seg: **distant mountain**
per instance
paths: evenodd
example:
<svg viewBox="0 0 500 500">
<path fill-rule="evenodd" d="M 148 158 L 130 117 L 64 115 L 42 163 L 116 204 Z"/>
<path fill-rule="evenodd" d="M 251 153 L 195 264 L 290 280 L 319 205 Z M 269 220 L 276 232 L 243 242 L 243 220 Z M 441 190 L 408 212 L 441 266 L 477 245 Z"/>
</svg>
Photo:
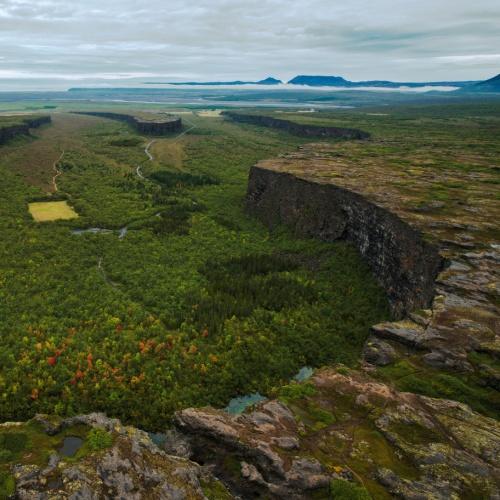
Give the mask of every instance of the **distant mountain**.
<svg viewBox="0 0 500 500">
<path fill-rule="evenodd" d="M 284 83 L 280 80 L 276 79 L 272 77 L 268 77 L 265 79 L 254 83 L 261 85 L 276 85 Z"/>
<path fill-rule="evenodd" d="M 197 82 L 192 81 L 190 82 L 145 82 L 145 84 L 157 84 L 174 85 L 207 86 L 239 85 L 245 85 L 249 84 L 258 85 L 276 85 L 284 83 L 280 80 L 276 79 L 272 77 L 266 77 L 268 78 L 258 81 L 231 81 Z"/>
<path fill-rule="evenodd" d="M 350 82 L 339 76 L 317 76 L 299 75 L 288 81 L 288 84 L 300 85 L 315 86 L 349 86 Z"/>
<path fill-rule="evenodd" d="M 360 81 L 355 82 L 347 80 L 339 76 L 319 76 L 299 75 L 288 81 L 288 84 L 311 86 L 325 86 L 351 88 L 354 87 L 381 87 L 390 88 L 409 87 L 413 88 L 425 86 L 451 86 L 462 87 L 478 82 L 464 81 L 455 82 L 451 81 L 431 82 L 423 82 L 419 83 L 415 82 L 396 82 L 380 80 Z"/>
<path fill-rule="evenodd" d="M 498 74 L 498 75 L 492 78 L 475 84 L 474 86 L 474 90 L 493 92 L 500 92 L 500 74 Z"/>
</svg>

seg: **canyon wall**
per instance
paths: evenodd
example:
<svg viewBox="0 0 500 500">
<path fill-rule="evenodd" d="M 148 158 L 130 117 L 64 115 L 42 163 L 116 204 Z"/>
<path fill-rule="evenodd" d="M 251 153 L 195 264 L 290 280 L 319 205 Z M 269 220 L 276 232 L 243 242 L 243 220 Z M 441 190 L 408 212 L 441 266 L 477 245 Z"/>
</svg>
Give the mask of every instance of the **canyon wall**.
<svg viewBox="0 0 500 500">
<path fill-rule="evenodd" d="M 221 114 L 237 122 L 248 123 L 261 126 L 283 129 L 292 134 L 304 137 L 315 137 L 349 139 L 368 139 L 371 135 L 364 131 L 357 129 L 328 126 L 322 126 L 307 124 L 303 124 L 281 119 L 274 118 L 269 116 L 236 113 L 226 111 Z"/>
<path fill-rule="evenodd" d="M 254 166 L 250 172 L 246 204 L 247 210 L 271 228 L 279 224 L 284 224 L 292 228 L 298 236 L 316 237 L 325 241 L 344 239 L 353 243 L 370 266 L 376 277 L 387 293 L 395 317 L 402 317 L 414 310 L 428 307 L 433 299 L 436 278 L 444 264 L 437 248 L 423 240 L 421 233 L 387 210 L 378 206 L 356 193 L 332 184 L 324 184 L 308 181 L 287 173 L 274 171 Z"/>
<path fill-rule="evenodd" d="M 30 128 L 36 128 L 48 123 L 51 123 L 51 116 L 39 116 L 41 117 L 28 118 L 22 121 L 24 122 L 19 124 L 4 127 L 0 129 L 0 145 L 4 144 L 15 137 L 19 135 L 29 135 L 30 131 Z"/>
<path fill-rule="evenodd" d="M 164 121 L 152 121 L 142 120 L 139 118 L 132 115 L 109 112 L 75 112 L 75 114 L 80 114 L 112 119 L 126 122 L 133 126 L 139 133 L 151 135 L 165 135 L 182 130 L 182 122 L 181 118 L 172 118 L 172 120 Z"/>
</svg>

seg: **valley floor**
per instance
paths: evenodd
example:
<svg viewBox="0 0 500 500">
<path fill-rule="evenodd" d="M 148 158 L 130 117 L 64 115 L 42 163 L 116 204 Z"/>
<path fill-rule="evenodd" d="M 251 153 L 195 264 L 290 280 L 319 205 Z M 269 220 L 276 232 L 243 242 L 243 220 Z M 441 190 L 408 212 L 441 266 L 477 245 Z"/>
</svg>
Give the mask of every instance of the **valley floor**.
<svg viewBox="0 0 500 500">
<path fill-rule="evenodd" d="M 33 132 L 34 138 L 19 138 L 2 148 L 1 238 L 0 415 L 2 420 L 25 418 L 40 411 L 66 415 L 98 409 L 147 429 L 159 429 L 176 409 L 207 404 L 224 407 L 233 396 L 259 391 L 265 393 L 290 379 L 302 367 L 338 362 L 355 364 L 371 325 L 389 316 L 385 298 L 354 249 L 343 243 L 331 245 L 296 238 L 283 228 L 271 233 L 243 211 L 248 169 L 260 159 L 295 149 L 303 140 L 278 131 L 267 132 L 226 122 L 217 115 L 183 115 L 187 134 L 153 139 L 139 136 L 125 124 L 95 117 L 53 112 L 51 124 Z M 36 222 L 29 213 L 28 203 L 48 202 L 66 203 L 79 217 L 70 221 Z M 58 168 L 57 193 L 53 185 L 54 163 Z"/>
</svg>

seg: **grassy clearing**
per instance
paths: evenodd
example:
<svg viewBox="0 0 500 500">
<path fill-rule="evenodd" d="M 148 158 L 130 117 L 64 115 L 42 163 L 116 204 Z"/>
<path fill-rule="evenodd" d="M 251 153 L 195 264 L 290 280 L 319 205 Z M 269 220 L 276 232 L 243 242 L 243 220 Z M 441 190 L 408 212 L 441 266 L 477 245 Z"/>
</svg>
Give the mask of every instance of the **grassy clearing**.
<svg viewBox="0 0 500 500">
<path fill-rule="evenodd" d="M 56 201 L 54 202 L 38 202 L 28 203 L 29 211 L 35 221 L 39 222 L 43 222 L 61 220 L 68 220 L 78 218 L 78 215 L 72 207 L 65 201 Z"/>
</svg>

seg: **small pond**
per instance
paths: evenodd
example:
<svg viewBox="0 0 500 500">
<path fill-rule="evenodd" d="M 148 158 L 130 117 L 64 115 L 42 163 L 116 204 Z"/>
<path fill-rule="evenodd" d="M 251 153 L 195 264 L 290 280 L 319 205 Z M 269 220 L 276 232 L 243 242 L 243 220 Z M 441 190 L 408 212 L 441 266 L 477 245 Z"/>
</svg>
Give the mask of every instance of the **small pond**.
<svg viewBox="0 0 500 500">
<path fill-rule="evenodd" d="M 68 436 L 64 438 L 61 447 L 57 450 L 61 456 L 68 457 L 73 457 L 81 447 L 84 441 L 80 437 L 72 436 Z"/>
<path fill-rule="evenodd" d="M 230 400 L 225 410 L 227 412 L 234 415 L 243 413 L 248 407 L 258 403 L 267 399 L 259 393 L 254 393 L 248 395 L 236 397 Z M 299 371 L 293 378 L 292 380 L 298 382 L 302 382 L 308 379 L 313 375 L 314 369 L 307 366 L 303 366 Z"/>
<path fill-rule="evenodd" d="M 228 405 L 225 409 L 225 411 L 231 414 L 239 414 L 243 412 L 246 408 L 250 406 L 265 400 L 267 399 L 259 393 L 254 393 L 252 394 L 238 397 L 231 399 Z"/>
</svg>

